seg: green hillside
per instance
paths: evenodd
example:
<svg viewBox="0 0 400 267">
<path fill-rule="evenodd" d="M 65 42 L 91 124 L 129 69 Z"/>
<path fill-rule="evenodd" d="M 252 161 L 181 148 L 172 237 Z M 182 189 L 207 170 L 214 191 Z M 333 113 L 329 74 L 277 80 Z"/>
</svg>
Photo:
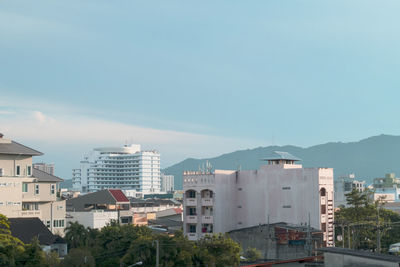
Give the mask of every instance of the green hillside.
<svg viewBox="0 0 400 267">
<path fill-rule="evenodd" d="M 214 158 L 202 159 L 194 159 L 190 158 L 163 170 L 167 174 L 171 174 L 175 176 L 175 184 L 177 189 L 182 189 L 182 172 L 185 170 L 198 170 L 200 166 L 208 160 L 215 169 L 236 169 L 240 166 L 242 170 L 257 169 L 263 163 L 259 160 L 274 151 L 286 151 L 302 159 L 301 163 L 305 167 L 333 167 L 335 177 L 345 174 L 351 173 L 355 173 L 357 178 L 366 179 L 368 184 L 376 177 L 382 177 L 385 173 L 392 172 L 400 174 L 400 136 L 380 135 L 361 140 L 357 142 L 343 143 L 339 142 L 335 143 L 330 143 L 304 148 L 293 146 L 277 146 L 261 147 L 252 149 L 237 151 L 219 156 Z"/>
</svg>

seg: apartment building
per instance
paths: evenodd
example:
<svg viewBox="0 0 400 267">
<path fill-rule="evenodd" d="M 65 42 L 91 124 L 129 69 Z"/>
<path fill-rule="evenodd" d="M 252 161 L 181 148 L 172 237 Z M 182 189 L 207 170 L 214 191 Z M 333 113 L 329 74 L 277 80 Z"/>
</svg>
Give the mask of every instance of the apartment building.
<svg viewBox="0 0 400 267">
<path fill-rule="evenodd" d="M 296 164 L 300 159 L 288 153 L 275 151 L 270 157 L 263 159 L 267 164 L 261 166 L 259 170 L 221 170 L 196 172 L 186 171 L 183 175 L 184 201 L 184 232 L 190 240 L 196 240 L 209 233 L 223 233 L 238 229 L 269 223 L 275 223 L 282 222 L 300 225 L 310 225 L 314 228 L 323 230 L 323 243 L 328 246 L 334 246 L 333 205 L 334 196 L 333 173 L 333 168 L 303 168 L 301 164 Z"/>
<path fill-rule="evenodd" d="M 161 175 L 161 191 L 164 192 L 173 192 L 174 190 L 174 176 L 172 175 L 167 175 L 163 173 Z"/>
<path fill-rule="evenodd" d="M 363 192 L 365 189 L 365 181 L 358 180 L 355 178 L 355 174 L 350 174 L 348 175 L 339 177 L 335 182 L 334 180 L 335 198 L 335 207 L 339 207 L 342 206 L 344 207 L 348 206 L 346 198 L 346 194 L 350 193 L 353 189 L 358 190 L 356 191 Z"/>
<path fill-rule="evenodd" d="M 52 174 L 50 175 L 55 175 L 55 167 L 54 163 L 45 163 L 41 162 L 43 163 L 33 163 L 33 168 L 38 169 L 47 173 Z"/>
<path fill-rule="evenodd" d="M 135 190 L 138 192 L 160 192 L 160 154 L 156 151 L 142 151 L 140 145 L 126 145 L 122 147 L 114 147 L 96 148 L 80 162 L 80 168 L 73 169 L 72 180 L 74 189 L 83 192 L 93 192 L 105 189 L 112 189 Z"/>
<path fill-rule="evenodd" d="M 42 153 L 11 140 L 3 138 L 3 134 L 0 134 L 0 213 L 10 218 L 26 218 L 35 217 L 40 219 L 50 230 L 54 234 L 64 235 L 65 225 L 65 200 L 60 200 L 57 196 L 57 188 L 62 179 L 32 167 L 32 157 L 43 155 Z"/>
</svg>

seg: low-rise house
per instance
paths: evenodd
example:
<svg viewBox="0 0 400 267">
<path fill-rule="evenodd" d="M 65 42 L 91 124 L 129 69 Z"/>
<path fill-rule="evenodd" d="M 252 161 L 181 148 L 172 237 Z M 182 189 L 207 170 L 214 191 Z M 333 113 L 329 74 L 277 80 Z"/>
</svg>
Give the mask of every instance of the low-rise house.
<svg viewBox="0 0 400 267">
<path fill-rule="evenodd" d="M 35 217 L 40 219 L 50 230 L 54 234 L 64 235 L 65 225 L 65 201 L 60 199 L 57 195 L 59 185 L 62 179 L 50 174 L 32 167 L 32 157 L 43 155 L 43 153 L 11 140 L 4 138 L 0 133 L 0 213 L 10 218 L 30 218 Z"/>
<path fill-rule="evenodd" d="M 27 244 L 31 243 L 34 238 L 37 238 L 43 250 L 46 252 L 54 251 L 57 252 L 60 257 L 64 257 L 67 253 L 67 242 L 57 235 L 53 235 L 47 227 L 37 218 L 10 218 L 10 228 L 12 236 L 13 236 L 19 239 L 24 243 Z"/>
<path fill-rule="evenodd" d="M 120 189 L 106 189 L 92 193 L 91 193 L 67 200 L 67 222 L 78 222 L 86 227 L 100 229 L 105 226 L 113 220 L 118 221 L 123 224 L 133 223 L 133 213 L 130 208 L 130 203 L 128 199 Z"/>
</svg>

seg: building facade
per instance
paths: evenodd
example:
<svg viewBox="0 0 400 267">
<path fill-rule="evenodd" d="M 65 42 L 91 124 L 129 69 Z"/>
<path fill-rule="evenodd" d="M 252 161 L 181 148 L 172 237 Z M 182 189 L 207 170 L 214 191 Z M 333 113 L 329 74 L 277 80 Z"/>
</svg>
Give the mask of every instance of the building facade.
<svg viewBox="0 0 400 267">
<path fill-rule="evenodd" d="M 32 156 L 44 155 L 40 152 L 13 141 L 5 138 L 0 133 L 0 213 L 10 218 L 29 218 L 35 217 L 40 219 L 49 229 L 52 233 L 62 235 L 64 234 L 65 224 L 65 201 L 58 198 L 57 193 L 58 186 L 62 179 L 32 167 Z"/>
<path fill-rule="evenodd" d="M 156 151 L 141 151 L 140 145 L 127 145 L 122 147 L 96 148 L 80 162 L 80 168 L 73 170 L 73 189 L 83 192 L 93 192 L 104 189 L 112 189 L 114 188 L 128 190 L 135 190 L 139 192 L 160 192 L 161 183 L 160 182 L 160 154 Z"/>
<path fill-rule="evenodd" d="M 351 175 L 343 176 L 339 177 L 334 183 L 335 191 L 335 207 L 339 207 L 341 206 L 346 207 L 347 205 L 346 197 L 345 195 L 349 193 L 354 189 L 362 193 L 365 189 L 365 181 L 363 181 L 355 179 L 355 175 L 353 174 L 349 174 Z"/>
<path fill-rule="evenodd" d="M 333 168 L 304 168 L 299 164 L 295 164 L 299 159 L 285 152 L 276 152 L 271 157 L 267 158 L 268 164 L 261 166 L 259 170 L 246 170 L 242 171 L 226 170 L 220 170 L 201 172 L 184 172 L 183 177 L 184 199 L 184 233 L 192 240 L 196 240 L 209 233 L 223 233 L 242 228 L 250 227 L 261 224 L 282 222 L 303 225 L 310 223 L 311 227 L 322 230 L 324 244 L 328 246 L 334 246 L 333 205 L 334 195 Z"/>
<path fill-rule="evenodd" d="M 374 200 L 382 200 L 382 201 L 391 203 L 392 202 L 400 202 L 400 178 L 396 178 L 395 174 L 393 173 L 388 173 L 382 178 L 376 178 L 373 180 L 372 189 L 374 193 Z"/>
<path fill-rule="evenodd" d="M 161 176 L 161 191 L 164 192 L 173 192 L 174 190 L 174 176 L 172 175 L 167 175 L 162 173 Z"/>
</svg>

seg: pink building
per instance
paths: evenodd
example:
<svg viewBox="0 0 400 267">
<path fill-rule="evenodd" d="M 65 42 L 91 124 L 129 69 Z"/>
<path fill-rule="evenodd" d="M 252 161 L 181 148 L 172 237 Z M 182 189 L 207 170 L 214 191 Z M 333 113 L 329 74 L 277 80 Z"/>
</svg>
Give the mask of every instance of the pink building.
<svg viewBox="0 0 400 267">
<path fill-rule="evenodd" d="M 183 178 L 184 198 L 184 233 L 193 241 L 208 233 L 221 233 L 262 224 L 283 222 L 301 225 L 306 225 L 310 222 L 311 227 L 324 231 L 324 244 L 328 246 L 334 246 L 333 205 L 334 195 L 333 168 L 304 168 L 299 164 L 295 164 L 299 159 L 285 152 L 276 152 L 270 157 L 263 159 L 267 164 L 261 166 L 259 170 L 246 170 L 242 171 L 224 170 L 216 170 L 212 172 L 184 172 Z"/>
</svg>

